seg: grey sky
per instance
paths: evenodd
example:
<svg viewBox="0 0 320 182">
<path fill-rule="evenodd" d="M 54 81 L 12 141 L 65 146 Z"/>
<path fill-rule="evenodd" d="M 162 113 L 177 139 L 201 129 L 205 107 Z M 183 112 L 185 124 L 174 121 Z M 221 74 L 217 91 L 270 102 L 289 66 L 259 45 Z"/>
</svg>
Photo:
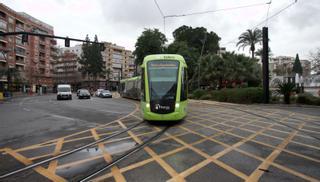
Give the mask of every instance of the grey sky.
<svg viewBox="0 0 320 182">
<path fill-rule="evenodd" d="M 45 0 L 4 0 L 3 3 L 16 11 L 23 11 L 53 26 L 56 35 L 66 36 L 78 38 L 84 38 L 87 33 L 92 38 L 96 33 L 101 41 L 109 41 L 133 50 L 137 38 L 145 28 L 159 28 L 163 33 L 163 20 L 153 0 Z M 275 56 L 282 55 L 293 56 L 297 53 L 303 58 L 308 58 L 309 52 L 320 46 L 320 0 L 298 0 L 297 3 L 274 18 L 268 21 L 269 30 L 270 46 L 272 51 Z M 268 5 L 254 7 L 192 16 L 176 18 L 168 18 L 166 22 L 166 37 L 172 42 L 172 32 L 181 25 L 196 26 L 202 26 L 217 33 L 221 38 L 220 45 L 227 47 L 227 50 L 239 52 L 235 45 L 238 36 L 245 30 L 253 27 L 267 17 L 267 13 Z M 187 0 L 158 0 L 158 3 L 165 15 L 176 14 L 181 14 L 240 6 L 268 2 L 269 0 Z M 273 0 L 269 11 L 269 15 L 273 14 L 294 1 L 295 0 Z M 248 49 L 244 49 L 244 53 L 248 54 Z"/>
</svg>

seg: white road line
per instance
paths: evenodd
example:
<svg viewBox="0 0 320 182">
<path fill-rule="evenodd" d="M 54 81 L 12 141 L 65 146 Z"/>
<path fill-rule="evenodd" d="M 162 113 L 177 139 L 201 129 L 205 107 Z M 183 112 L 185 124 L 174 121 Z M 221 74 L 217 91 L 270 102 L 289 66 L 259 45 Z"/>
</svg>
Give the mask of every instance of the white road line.
<svg viewBox="0 0 320 182">
<path fill-rule="evenodd" d="M 32 111 L 30 109 L 24 108 L 22 109 L 26 111 Z"/>
</svg>

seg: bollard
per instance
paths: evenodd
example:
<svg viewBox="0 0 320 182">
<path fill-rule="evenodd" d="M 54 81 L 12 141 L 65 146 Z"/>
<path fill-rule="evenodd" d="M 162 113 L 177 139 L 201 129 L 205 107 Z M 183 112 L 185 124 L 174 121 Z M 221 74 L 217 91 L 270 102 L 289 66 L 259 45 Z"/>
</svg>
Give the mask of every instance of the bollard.
<svg viewBox="0 0 320 182">
<path fill-rule="evenodd" d="M 4 92 L 0 92 L 0 101 L 3 100 L 4 100 L 3 93 Z"/>
</svg>

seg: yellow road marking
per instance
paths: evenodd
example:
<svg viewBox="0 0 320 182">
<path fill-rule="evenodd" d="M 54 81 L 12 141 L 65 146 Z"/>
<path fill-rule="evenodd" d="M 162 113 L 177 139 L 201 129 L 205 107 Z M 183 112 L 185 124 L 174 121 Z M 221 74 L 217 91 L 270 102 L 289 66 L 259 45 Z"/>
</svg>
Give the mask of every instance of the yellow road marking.
<svg viewBox="0 0 320 182">
<path fill-rule="evenodd" d="M 173 177 L 175 176 L 177 177 L 177 181 L 182 182 L 186 181 L 184 179 L 184 178 L 179 177 L 179 174 L 168 164 L 161 158 L 149 147 L 144 147 L 144 150 L 160 165 L 167 173 Z M 137 136 L 130 131 L 128 131 L 128 133 L 136 142 L 140 144 L 143 143 Z M 118 122 L 124 129 L 127 128 L 121 121 Z"/>
<path fill-rule="evenodd" d="M 126 181 L 124 177 L 117 166 L 113 166 L 111 169 L 111 173 L 112 173 L 116 181 Z M 99 143 L 98 145 L 99 149 L 103 152 L 103 156 L 105 160 L 107 163 L 111 163 L 112 162 L 112 158 L 110 154 L 106 151 L 103 143 Z M 95 129 L 91 129 L 91 132 L 95 139 L 95 140 L 99 140 L 100 138 Z"/>
<path fill-rule="evenodd" d="M 33 168 L 35 171 L 51 180 L 55 182 L 63 182 L 68 181 L 63 178 L 55 174 L 44 168 L 40 166 Z M 26 165 L 29 165 L 33 163 L 32 161 L 11 149 L 7 148 L 6 151 L 9 154 L 15 158 L 19 161 Z"/>
<path fill-rule="evenodd" d="M 58 155 L 61 151 L 64 140 L 62 137 L 61 139 L 59 139 L 56 145 L 53 155 L 54 156 Z M 55 161 L 51 161 L 49 164 L 48 170 L 52 172 L 53 173 L 55 173 L 58 162 L 58 160 L 53 160 Z"/>
</svg>

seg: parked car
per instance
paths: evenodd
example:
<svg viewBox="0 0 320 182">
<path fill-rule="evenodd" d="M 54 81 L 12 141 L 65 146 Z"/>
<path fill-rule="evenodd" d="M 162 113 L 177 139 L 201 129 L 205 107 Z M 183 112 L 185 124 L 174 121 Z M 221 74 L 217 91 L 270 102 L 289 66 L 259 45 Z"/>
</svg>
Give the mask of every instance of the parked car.
<svg viewBox="0 0 320 182">
<path fill-rule="evenodd" d="M 103 91 L 105 89 L 97 89 L 96 93 L 95 91 L 95 96 L 99 96 L 102 90 Z"/>
<path fill-rule="evenodd" d="M 72 100 L 72 98 L 71 85 L 67 84 L 59 84 L 57 87 L 57 100 L 63 99 L 67 99 Z"/>
<path fill-rule="evenodd" d="M 91 96 L 89 91 L 85 89 L 81 89 L 79 90 L 78 99 L 80 99 L 85 98 L 90 99 Z"/>
<path fill-rule="evenodd" d="M 98 96 L 102 98 L 112 98 L 112 93 L 108 90 L 102 90 Z"/>
</svg>

